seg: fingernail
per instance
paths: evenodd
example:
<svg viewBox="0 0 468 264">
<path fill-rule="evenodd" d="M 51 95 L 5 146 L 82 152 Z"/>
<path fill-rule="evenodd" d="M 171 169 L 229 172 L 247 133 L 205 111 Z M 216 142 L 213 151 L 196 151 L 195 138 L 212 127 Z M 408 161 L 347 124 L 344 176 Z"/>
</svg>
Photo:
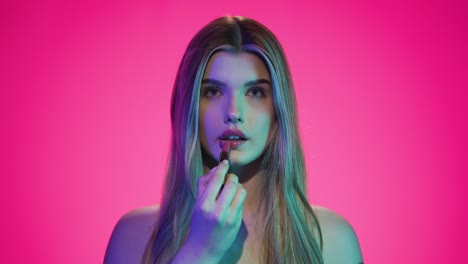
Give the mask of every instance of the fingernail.
<svg viewBox="0 0 468 264">
<path fill-rule="evenodd" d="M 226 159 L 222 161 L 225 165 L 228 165 L 229 164 L 228 159 L 227 161 Z"/>
</svg>

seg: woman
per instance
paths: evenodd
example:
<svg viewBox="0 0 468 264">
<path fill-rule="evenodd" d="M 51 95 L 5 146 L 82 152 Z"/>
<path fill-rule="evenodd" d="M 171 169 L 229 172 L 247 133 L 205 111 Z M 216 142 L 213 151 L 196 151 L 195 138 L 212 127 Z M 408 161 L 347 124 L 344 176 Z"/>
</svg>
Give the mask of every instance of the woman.
<svg viewBox="0 0 468 264">
<path fill-rule="evenodd" d="M 362 257 L 354 230 L 345 219 L 332 211 L 320 207 L 310 206 L 306 196 L 304 159 L 299 134 L 295 96 L 286 57 L 277 39 L 267 28 L 255 21 L 244 17 L 222 17 L 208 24 L 194 36 L 184 55 L 178 71 L 173 91 L 171 108 L 172 136 L 169 167 L 167 172 L 162 205 L 133 210 L 120 219 L 114 230 L 108 246 L 105 258 L 105 263 L 362 263 Z M 219 157 L 223 149 L 229 156 Z"/>
</svg>

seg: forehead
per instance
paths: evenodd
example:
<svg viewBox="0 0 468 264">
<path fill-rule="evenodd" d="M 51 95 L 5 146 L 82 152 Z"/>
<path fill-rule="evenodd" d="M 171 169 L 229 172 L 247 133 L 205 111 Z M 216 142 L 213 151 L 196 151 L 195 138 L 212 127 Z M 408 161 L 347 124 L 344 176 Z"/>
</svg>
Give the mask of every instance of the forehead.
<svg viewBox="0 0 468 264">
<path fill-rule="evenodd" d="M 221 51 L 214 54 L 210 59 L 207 65 L 203 78 L 212 78 L 225 81 L 233 81 L 241 79 L 244 81 L 248 81 L 262 78 L 271 81 L 269 71 L 261 59 L 255 54 L 244 52 L 237 52 Z"/>
</svg>

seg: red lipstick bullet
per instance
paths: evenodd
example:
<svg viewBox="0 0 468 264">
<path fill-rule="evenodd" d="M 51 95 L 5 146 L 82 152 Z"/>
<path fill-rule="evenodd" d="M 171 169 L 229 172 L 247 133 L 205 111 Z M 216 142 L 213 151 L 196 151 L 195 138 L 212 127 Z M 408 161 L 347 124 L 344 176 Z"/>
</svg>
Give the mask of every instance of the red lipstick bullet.
<svg viewBox="0 0 468 264">
<path fill-rule="evenodd" d="M 228 160 L 229 163 L 229 157 L 231 146 L 230 142 L 222 141 L 220 141 L 220 146 L 222 150 L 219 156 L 219 162 L 222 162 L 224 160 Z"/>
</svg>

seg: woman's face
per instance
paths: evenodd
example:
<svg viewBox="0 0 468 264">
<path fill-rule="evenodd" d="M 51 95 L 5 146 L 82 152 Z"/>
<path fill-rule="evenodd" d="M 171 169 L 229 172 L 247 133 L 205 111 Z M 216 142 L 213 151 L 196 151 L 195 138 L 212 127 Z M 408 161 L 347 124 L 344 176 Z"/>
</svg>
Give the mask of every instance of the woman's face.
<svg viewBox="0 0 468 264">
<path fill-rule="evenodd" d="M 243 166 L 257 159 L 264 151 L 270 141 L 277 126 L 273 104 L 271 79 L 268 70 L 260 58 L 250 53 L 234 53 L 222 51 L 214 54 L 209 61 L 203 77 L 201 88 L 199 118 L 199 127 L 200 141 L 203 149 L 217 160 L 221 151 L 220 142 L 225 142 L 231 145 L 230 160 L 232 166 Z"/>
</svg>

